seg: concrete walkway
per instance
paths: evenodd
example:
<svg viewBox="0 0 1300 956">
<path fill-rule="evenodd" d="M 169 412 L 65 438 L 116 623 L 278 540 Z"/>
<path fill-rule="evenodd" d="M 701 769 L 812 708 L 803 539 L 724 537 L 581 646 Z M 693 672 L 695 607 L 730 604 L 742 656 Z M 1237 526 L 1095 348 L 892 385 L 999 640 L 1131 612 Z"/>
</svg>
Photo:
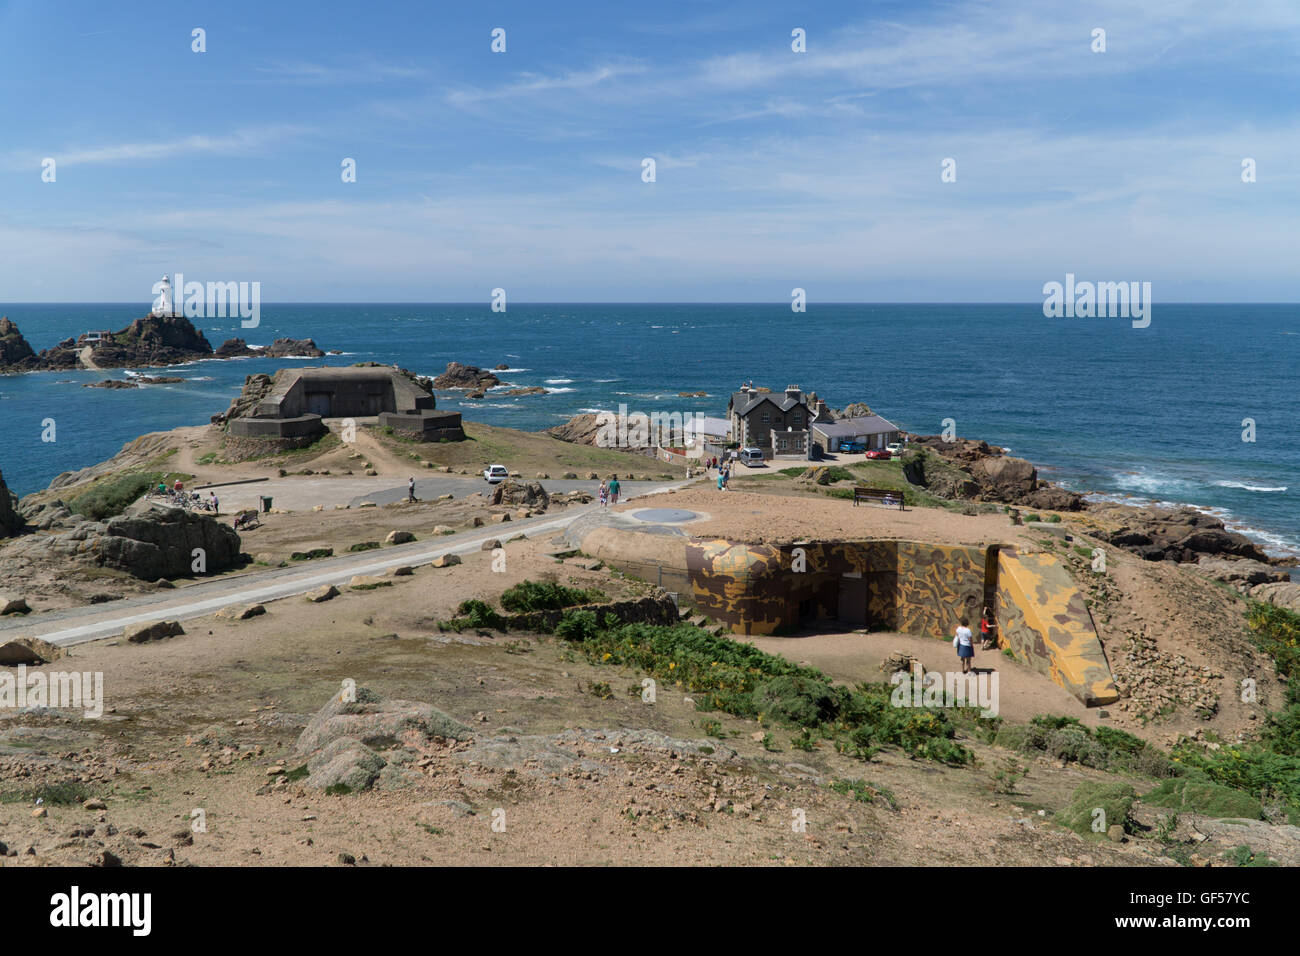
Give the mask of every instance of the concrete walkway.
<svg viewBox="0 0 1300 956">
<path fill-rule="evenodd" d="M 128 625 L 164 620 L 182 621 L 208 616 L 224 607 L 264 602 L 303 594 L 325 585 L 345 585 L 353 575 L 377 575 L 401 565 L 419 566 L 446 554 L 465 554 L 479 551 L 484 542 L 499 538 L 503 541 L 522 533 L 532 536 L 561 529 L 600 508 L 598 504 L 567 508 L 562 515 L 525 519 L 398 546 L 310 561 L 293 567 L 251 571 L 106 604 L 60 610 L 0 621 L 0 641 L 16 637 L 37 637 L 63 647 L 119 636 Z M 685 481 L 651 486 L 641 494 L 653 494 L 684 486 Z"/>
</svg>

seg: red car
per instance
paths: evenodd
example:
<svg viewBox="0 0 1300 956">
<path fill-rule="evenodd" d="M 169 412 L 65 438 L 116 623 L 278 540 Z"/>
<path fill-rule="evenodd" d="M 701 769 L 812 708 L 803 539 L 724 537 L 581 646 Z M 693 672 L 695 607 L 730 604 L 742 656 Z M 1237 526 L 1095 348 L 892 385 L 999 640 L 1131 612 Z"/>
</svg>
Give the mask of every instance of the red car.
<svg viewBox="0 0 1300 956">
<path fill-rule="evenodd" d="M 885 449 L 874 449 L 866 452 L 864 456 L 866 459 L 877 460 L 890 460 L 892 456 L 891 452 Z"/>
</svg>

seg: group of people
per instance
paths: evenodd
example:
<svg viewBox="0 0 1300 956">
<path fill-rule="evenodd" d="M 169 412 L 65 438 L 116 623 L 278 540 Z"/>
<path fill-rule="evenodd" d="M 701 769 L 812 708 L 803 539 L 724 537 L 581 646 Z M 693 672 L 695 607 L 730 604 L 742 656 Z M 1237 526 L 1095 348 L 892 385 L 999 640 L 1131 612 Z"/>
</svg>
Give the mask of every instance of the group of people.
<svg viewBox="0 0 1300 956">
<path fill-rule="evenodd" d="M 973 661 L 975 650 L 973 637 L 968 618 L 962 617 L 953 637 L 953 646 L 957 651 L 963 673 L 969 673 L 974 669 Z M 996 619 L 991 609 L 986 606 L 981 616 L 980 626 L 981 634 L 981 648 L 986 650 L 996 646 L 996 636 L 994 632 L 997 626 Z"/>
<path fill-rule="evenodd" d="M 604 507 L 610 504 L 617 506 L 621 488 L 619 481 L 616 475 L 612 475 L 609 479 L 602 481 L 599 490 L 599 501 L 601 506 Z"/>
<path fill-rule="evenodd" d="M 705 459 L 705 467 L 710 472 L 717 471 L 715 480 L 717 490 L 726 491 L 731 475 L 732 462 L 726 459 L 721 459 L 717 456 Z"/>
<path fill-rule="evenodd" d="M 208 498 L 204 500 L 197 491 L 186 495 L 183 483 L 180 479 L 176 479 L 170 490 L 164 482 L 160 482 L 155 490 L 156 495 L 169 498 L 171 502 L 179 506 L 199 510 L 209 511 L 215 514 L 219 514 L 219 500 L 214 492 L 210 490 Z"/>
</svg>

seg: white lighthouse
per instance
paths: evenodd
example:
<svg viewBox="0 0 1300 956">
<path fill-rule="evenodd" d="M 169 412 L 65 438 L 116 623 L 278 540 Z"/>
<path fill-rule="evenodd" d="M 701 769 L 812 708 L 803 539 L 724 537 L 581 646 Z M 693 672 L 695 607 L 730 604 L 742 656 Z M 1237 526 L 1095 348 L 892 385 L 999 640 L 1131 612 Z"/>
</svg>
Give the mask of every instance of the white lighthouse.
<svg viewBox="0 0 1300 956">
<path fill-rule="evenodd" d="M 153 291 L 157 297 L 154 302 L 152 314 L 160 317 L 173 315 L 172 296 L 171 284 L 168 276 L 164 275 L 160 281 L 154 285 Z"/>
</svg>

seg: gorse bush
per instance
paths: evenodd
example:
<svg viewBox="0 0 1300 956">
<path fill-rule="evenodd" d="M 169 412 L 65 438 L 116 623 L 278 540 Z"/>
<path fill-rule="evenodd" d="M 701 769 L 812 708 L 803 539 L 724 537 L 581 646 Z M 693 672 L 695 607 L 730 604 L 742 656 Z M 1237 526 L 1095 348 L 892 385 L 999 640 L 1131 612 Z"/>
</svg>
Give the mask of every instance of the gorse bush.
<svg viewBox="0 0 1300 956">
<path fill-rule="evenodd" d="M 861 685 L 852 689 L 833 685 L 823 672 L 686 624 L 660 625 L 633 623 L 602 629 L 582 642 L 581 651 L 592 662 L 634 667 L 656 678 L 681 684 L 695 696 L 697 710 L 718 710 L 736 716 L 770 721 L 796 729 L 804 728 L 835 740 L 838 749 L 867 760 L 884 745 L 898 746 L 914 756 L 960 765 L 973 759 L 971 752 L 955 742 L 953 722 L 941 711 L 892 707 L 889 684 Z"/>
<path fill-rule="evenodd" d="M 994 742 L 999 746 L 1025 753 L 1040 752 L 1068 762 L 1074 762 L 1101 770 L 1126 771 L 1156 778 L 1179 775 L 1183 770 L 1166 755 L 1140 738 L 1123 731 L 1106 727 L 1091 729 L 1081 724 L 1076 718 L 1057 715 L 1037 715 L 1026 725 L 1004 725 L 998 728 Z"/>
<path fill-rule="evenodd" d="M 507 630 L 507 621 L 488 604 L 478 599 L 469 599 L 461 603 L 457 609 L 457 616 L 438 625 L 440 630 L 456 631 L 481 628 L 486 629 Z"/>
<path fill-rule="evenodd" d="M 160 483 L 164 484 L 169 488 L 177 476 L 186 479 L 190 477 L 153 472 L 122 475 L 104 480 L 66 503 L 70 510 L 87 518 L 98 521 L 121 514 L 127 507 Z"/>
<path fill-rule="evenodd" d="M 505 610 L 515 613 L 562 609 L 584 604 L 595 603 L 604 599 L 604 594 L 596 589 L 584 589 L 572 588 L 552 582 L 536 582 L 527 580 L 508 589 L 501 595 L 500 603 Z"/>
</svg>

